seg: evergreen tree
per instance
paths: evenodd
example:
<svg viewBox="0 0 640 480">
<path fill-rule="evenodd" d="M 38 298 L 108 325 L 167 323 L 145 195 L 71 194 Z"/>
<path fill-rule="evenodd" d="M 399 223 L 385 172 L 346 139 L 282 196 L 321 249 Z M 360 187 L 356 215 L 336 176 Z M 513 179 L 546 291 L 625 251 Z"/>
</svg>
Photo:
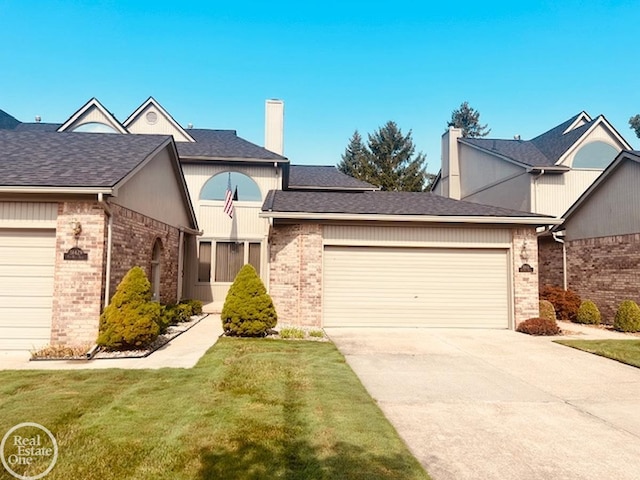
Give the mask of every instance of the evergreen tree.
<svg viewBox="0 0 640 480">
<path fill-rule="evenodd" d="M 480 113 L 468 105 L 468 101 L 464 101 L 460 107 L 452 112 L 451 119 L 447 124 L 447 127 L 462 128 L 462 137 L 485 137 L 490 133 L 491 129 L 487 129 L 488 124 L 480 125 Z"/>
<path fill-rule="evenodd" d="M 640 138 L 640 114 L 634 116 L 629 119 L 630 128 L 634 130 L 636 134 L 637 137 Z"/>
<path fill-rule="evenodd" d="M 353 135 L 338 166 L 339 170 L 346 174 L 375 185 L 386 191 L 422 191 L 427 177 L 426 168 L 426 156 L 422 153 L 415 154 L 415 148 L 411 135 L 411 130 L 405 137 L 394 121 L 389 121 L 372 134 L 368 135 L 368 146 L 363 145 L 362 140 L 357 131 Z"/>
</svg>

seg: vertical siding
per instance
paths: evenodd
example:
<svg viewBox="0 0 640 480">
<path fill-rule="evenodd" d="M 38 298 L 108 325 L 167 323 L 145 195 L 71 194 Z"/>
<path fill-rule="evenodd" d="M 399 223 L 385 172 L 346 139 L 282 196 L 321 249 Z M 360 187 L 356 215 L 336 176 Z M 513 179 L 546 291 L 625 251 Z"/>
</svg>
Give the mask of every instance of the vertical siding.
<svg viewBox="0 0 640 480">
<path fill-rule="evenodd" d="M 329 245 L 360 245 L 409 246 L 413 244 L 424 247 L 435 246 L 454 246 L 463 247 L 471 245 L 480 247 L 485 246 L 511 246 L 511 231 L 507 229 L 488 228 L 484 229 L 480 228 L 432 227 L 428 228 L 398 227 L 389 226 L 385 227 L 374 227 L 358 225 L 349 226 L 333 225 L 325 225 L 324 230 L 324 244 Z"/>
<path fill-rule="evenodd" d="M 567 239 L 570 240 L 628 234 L 640 232 L 640 213 L 637 208 L 640 203 L 640 165 L 632 161 L 627 161 L 618 168 L 591 196 L 566 224 Z"/>
<path fill-rule="evenodd" d="M 150 105 L 142 111 L 128 126 L 128 131 L 135 134 L 152 134 L 173 135 L 175 141 L 180 142 L 191 141 L 178 129 L 171 123 L 167 117 L 152 105 Z M 150 112 L 155 112 L 157 116 L 156 122 L 152 124 L 148 123 L 145 115 Z"/>
<path fill-rule="evenodd" d="M 513 209 L 527 212 L 531 211 L 531 175 L 523 171 L 522 174 L 504 181 L 462 198 L 462 200 Z"/>
<path fill-rule="evenodd" d="M 0 228 L 55 228 L 58 208 L 58 203 L 32 202 L 0 202 Z"/>
<path fill-rule="evenodd" d="M 509 178 L 520 173 L 524 173 L 524 169 L 497 158 L 490 154 L 482 152 L 474 148 L 461 144 L 460 147 L 460 167 L 461 189 L 461 198 L 475 194 L 478 190 L 495 183 Z"/>
<path fill-rule="evenodd" d="M 568 209 L 579 197 L 597 178 L 603 172 L 599 170 L 572 170 L 563 174 L 546 174 L 540 177 L 532 185 L 532 196 L 533 200 L 532 209 L 535 213 L 557 216 L 562 216 Z"/>
</svg>

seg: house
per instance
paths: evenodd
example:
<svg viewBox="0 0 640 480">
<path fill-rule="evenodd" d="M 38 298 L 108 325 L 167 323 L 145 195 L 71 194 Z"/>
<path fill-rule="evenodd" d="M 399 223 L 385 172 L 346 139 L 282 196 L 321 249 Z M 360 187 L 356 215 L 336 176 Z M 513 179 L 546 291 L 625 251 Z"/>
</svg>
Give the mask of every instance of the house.
<svg viewBox="0 0 640 480">
<path fill-rule="evenodd" d="M 593 119 L 584 111 L 531 140 L 522 140 L 517 136 L 513 139 L 463 138 L 460 129 L 451 128 L 442 136 L 442 167 L 431 191 L 447 197 L 554 216 L 560 218 L 590 185 L 594 182 L 620 151 L 631 148 L 629 144 L 602 115 Z M 562 246 L 547 231 L 539 236 L 540 265 L 540 284 L 562 285 L 562 275 L 555 267 L 561 255 Z"/>
<path fill-rule="evenodd" d="M 555 267 L 563 277 L 563 282 L 583 298 L 593 300 L 601 311 L 604 320 L 612 323 L 617 308 L 622 301 L 627 299 L 640 300 L 640 193 L 637 188 L 640 183 L 640 151 L 623 151 L 616 158 L 572 206 L 566 213 L 564 223 L 553 228 L 554 232 L 563 242 L 562 256 L 557 256 Z"/>
<path fill-rule="evenodd" d="M 154 270 L 156 250 L 143 241 L 136 245 L 124 242 L 104 260 L 113 270 L 105 276 L 113 281 L 102 283 L 102 295 L 94 294 L 91 311 L 84 316 L 88 327 L 81 336 L 71 327 L 66 337 L 56 332 L 71 319 L 53 320 L 51 341 L 71 344 L 96 332 L 99 310 L 113 292 L 114 264 L 122 270 L 140 262 L 156 283 L 167 275 L 181 284 L 167 294 L 157 293 L 160 300 L 188 297 L 201 299 L 213 310 L 220 308 L 237 271 L 246 263 L 254 265 L 273 298 L 282 323 L 320 326 L 361 325 L 392 326 L 442 326 L 512 328 L 520 321 L 538 314 L 538 292 L 536 228 L 561 222 L 551 216 L 442 197 L 427 193 L 381 192 L 377 187 L 342 174 L 333 167 L 291 165 L 284 153 L 284 104 L 278 100 L 266 101 L 264 148 L 247 141 L 232 131 L 183 127 L 153 98 L 147 99 L 122 123 L 94 98 L 60 124 L 3 121 L 7 135 L 43 135 L 73 152 L 77 137 L 93 143 L 87 164 L 78 166 L 82 172 L 100 172 L 110 164 L 112 155 L 119 150 L 125 162 L 125 142 L 161 142 L 174 165 L 175 196 L 153 175 L 143 181 L 144 170 L 134 167 L 121 181 L 133 182 L 130 189 L 107 186 L 99 198 L 92 190 L 84 200 L 106 223 L 125 207 L 124 219 L 139 216 L 171 232 L 162 236 L 162 252 L 177 252 L 160 271 Z M 73 232 L 69 233 L 68 218 L 58 213 L 56 222 L 49 220 L 56 237 L 62 237 L 51 256 L 56 264 L 78 268 L 79 263 L 63 263 L 63 253 L 74 246 Z M 58 277 L 54 277 L 53 310 L 67 308 L 69 299 L 58 292 Z M 0 163 L 8 163 L 14 150 L 27 159 L 19 142 L 8 149 L 0 147 Z M 229 216 L 223 208 L 228 187 L 234 192 L 233 215 Z M 52 172 L 50 179 L 73 177 L 67 170 Z M 41 201 L 30 189 L 21 198 L 26 202 Z M 0 264 L 0 274 L 12 279 L 16 272 Z M 164 216 L 179 207 L 185 216 L 168 219 Z M 23 227 L 36 228 L 33 217 L 25 214 Z M 75 212 L 71 216 L 80 223 L 89 221 Z M 0 295 L 15 296 L 15 292 L 0 288 Z M 95 241 L 108 244 L 101 232 Z M 37 166 L 31 161 L 24 164 L 33 171 Z M 131 221 L 128 232 L 135 231 L 137 223 Z M 78 237 L 78 248 L 88 249 Z M 16 242 L 26 234 L 18 232 Z M 121 204 L 128 197 L 133 203 Z"/>
<path fill-rule="evenodd" d="M 164 302 L 173 302 L 182 297 L 183 284 L 182 271 L 184 247 L 199 230 L 189 198 L 174 142 L 170 136 L 107 135 L 26 130 L 0 130 L 0 349 L 28 349 L 48 344 L 89 343 L 95 341 L 101 309 L 129 268 L 134 265 L 144 266 L 151 281 L 154 298 Z"/>
</svg>

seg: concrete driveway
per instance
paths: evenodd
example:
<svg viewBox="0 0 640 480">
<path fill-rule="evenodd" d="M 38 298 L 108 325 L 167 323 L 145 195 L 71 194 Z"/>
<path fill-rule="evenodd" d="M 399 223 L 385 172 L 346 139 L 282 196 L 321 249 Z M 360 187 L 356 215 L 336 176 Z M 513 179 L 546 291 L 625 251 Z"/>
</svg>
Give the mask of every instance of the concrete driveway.
<svg viewBox="0 0 640 480">
<path fill-rule="evenodd" d="M 618 479 L 640 479 L 640 370 L 612 361 L 552 343 L 549 339 L 532 337 L 506 330 L 329 328 L 327 332 L 367 389 L 418 459 L 435 480 L 492 479 Z"/>
</svg>

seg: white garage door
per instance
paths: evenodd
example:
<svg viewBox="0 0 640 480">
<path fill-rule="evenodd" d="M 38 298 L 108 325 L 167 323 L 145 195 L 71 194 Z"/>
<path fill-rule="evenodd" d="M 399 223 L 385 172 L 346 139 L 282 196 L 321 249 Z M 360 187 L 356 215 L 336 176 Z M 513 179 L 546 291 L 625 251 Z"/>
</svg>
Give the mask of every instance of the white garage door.
<svg viewBox="0 0 640 480">
<path fill-rule="evenodd" d="M 0 229 L 0 350 L 37 348 L 48 344 L 50 339 L 55 253 L 55 230 L 26 230 Z"/>
<path fill-rule="evenodd" d="M 325 326 L 414 326 L 508 328 L 510 305 L 508 262 L 507 249 L 459 249 L 326 246 L 324 252 L 323 316 Z"/>
</svg>

